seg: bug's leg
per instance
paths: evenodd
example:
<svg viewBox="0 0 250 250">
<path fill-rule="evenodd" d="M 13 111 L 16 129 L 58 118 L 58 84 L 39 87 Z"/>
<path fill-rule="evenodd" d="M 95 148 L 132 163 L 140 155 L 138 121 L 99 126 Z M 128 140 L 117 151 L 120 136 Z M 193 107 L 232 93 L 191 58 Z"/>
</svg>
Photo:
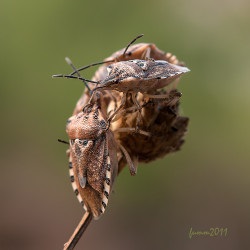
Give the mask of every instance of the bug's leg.
<svg viewBox="0 0 250 250">
<path fill-rule="evenodd" d="M 165 55 L 166 60 L 165 58 L 165 60 L 170 63 L 175 64 L 179 64 L 179 61 L 176 56 L 171 53 L 167 52 Z"/>
<path fill-rule="evenodd" d="M 99 97 L 97 93 L 99 93 L 95 91 L 95 90 L 94 88 L 91 92 L 90 90 L 91 95 L 89 100 L 87 104 L 84 106 L 82 110 L 84 111 L 85 110 L 90 106 L 93 104 L 93 98 L 97 98 L 98 100 Z"/>
<path fill-rule="evenodd" d="M 122 97 L 120 106 L 117 108 L 111 116 L 109 116 L 108 121 L 108 123 L 112 122 L 112 120 L 117 114 L 121 109 L 122 108 L 123 108 L 126 102 L 127 98 L 127 91 L 125 94 L 124 92 Z"/>
<path fill-rule="evenodd" d="M 151 48 L 149 47 L 143 52 L 142 57 L 142 59 L 147 60 L 145 59 L 152 58 L 150 56 L 151 52 Z"/>
<path fill-rule="evenodd" d="M 133 128 L 127 127 L 122 127 L 124 128 L 119 128 L 113 131 L 116 133 L 116 132 L 119 133 L 124 133 L 122 132 L 129 133 L 138 133 L 142 135 L 150 137 L 151 135 L 151 133 L 140 129 Z"/>
<path fill-rule="evenodd" d="M 175 103 L 177 98 L 177 100 L 181 97 L 181 93 L 179 92 L 178 92 L 172 97 L 171 98 L 169 94 L 170 93 L 166 94 L 152 95 L 144 93 L 143 92 L 144 97 L 155 99 L 169 99 L 169 105 L 171 105 L 171 102 Z"/>
<path fill-rule="evenodd" d="M 135 104 L 134 106 L 121 110 L 120 111 L 117 115 L 116 113 L 115 119 L 114 117 L 111 122 L 114 122 L 118 120 L 122 117 L 126 115 L 128 113 L 132 113 L 136 111 L 137 111 L 137 107 L 135 107 Z"/>
<path fill-rule="evenodd" d="M 161 94 L 155 95 L 144 93 L 143 92 L 144 97 L 155 99 L 164 99 L 169 98 L 169 94 Z"/>
<path fill-rule="evenodd" d="M 135 104 L 137 108 L 137 112 L 136 125 L 136 130 L 140 131 L 139 130 L 139 126 L 140 122 L 144 119 L 143 118 L 141 114 L 141 111 L 142 107 L 141 106 L 137 100 L 136 95 L 137 97 L 137 93 L 131 93 L 133 103 Z"/>
<path fill-rule="evenodd" d="M 110 97 L 111 101 L 109 102 L 112 102 L 112 107 L 108 113 L 108 116 L 111 112 L 112 111 L 117 109 L 117 98 L 112 92 L 108 91 L 106 91 L 105 94 L 106 94 Z"/>
<path fill-rule="evenodd" d="M 129 154 L 125 148 L 120 144 L 118 144 L 119 147 L 124 155 L 129 166 L 130 172 L 130 173 L 133 177 L 136 173 L 137 171 L 137 166 L 132 160 Z"/>
</svg>

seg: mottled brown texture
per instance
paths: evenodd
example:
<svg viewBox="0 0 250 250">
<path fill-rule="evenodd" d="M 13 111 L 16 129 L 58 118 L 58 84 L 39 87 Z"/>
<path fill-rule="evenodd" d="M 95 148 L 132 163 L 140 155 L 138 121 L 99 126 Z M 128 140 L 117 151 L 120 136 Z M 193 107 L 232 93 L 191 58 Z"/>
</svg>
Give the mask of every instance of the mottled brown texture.
<svg viewBox="0 0 250 250">
<path fill-rule="evenodd" d="M 107 67 L 108 71 L 108 76 L 101 81 L 95 89 L 102 90 L 116 90 L 125 93 L 129 92 L 136 93 L 140 92 L 144 93 L 161 88 L 166 86 L 172 82 L 183 74 L 189 71 L 186 67 L 176 65 L 160 60 L 149 59 L 145 60 L 136 60 L 124 61 L 111 64 Z"/>
<path fill-rule="evenodd" d="M 112 167 L 111 170 L 111 175 L 110 186 L 111 188 L 117 174 L 117 166 L 116 145 L 113 134 L 109 129 L 105 118 L 99 106 L 99 101 L 95 101 L 93 105 L 89 105 L 83 111 L 69 119 L 66 128 L 66 130 L 70 139 L 70 157 L 72 164 L 74 174 L 74 178 L 79 192 L 87 209 L 92 212 L 95 217 L 99 217 L 101 214 L 101 207 L 104 188 L 104 183 L 106 180 L 106 173 L 108 166 L 108 156 Z M 80 181 L 82 178 L 86 178 L 86 186 L 82 188 Z"/>
<path fill-rule="evenodd" d="M 142 102 L 142 119 L 139 125 L 140 129 L 148 132 L 152 135 L 148 136 L 135 133 L 127 134 L 129 133 L 115 133 L 116 140 L 125 147 L 131 156 L 137 157 L 139 162 L 149 162 L 164 156 L 169 153 L 174 152 L 179 150 L 184 141 L 183 137 L 187 129 L 188 121 L 188 117 L 179 117 L 178 112 L 179 100 L 181 95 L 178 91 L 174 90 L 169 92 L 169 99 L 152 99 Z M 136 115 L 135 113 L 131 115 L 127 114 L 120 119 L 112 125 L 112 129 L 115 130 L 119 127 L 134 127 L 136 123 Z M 125 158 L 119 164 L 119 172 L 124 166 Z"/>
</svg>

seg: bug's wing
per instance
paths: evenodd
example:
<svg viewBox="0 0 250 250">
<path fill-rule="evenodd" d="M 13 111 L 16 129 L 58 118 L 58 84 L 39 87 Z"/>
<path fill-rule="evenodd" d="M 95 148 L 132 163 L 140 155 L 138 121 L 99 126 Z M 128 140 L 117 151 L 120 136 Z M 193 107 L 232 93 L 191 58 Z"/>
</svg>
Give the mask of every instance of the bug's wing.
<svg viewBox="0 0 250 250">
<path fill-rule="evenodd" d="M 106 133 L 106 148 L 107 150 L 105 154 L 105 163 L 106 161 L 105 168 L 105 176 L 103 184 L 103 188 L 101 206 L 101 213 L 105 213 L 104 212 L 108 203 L 108 200 L 111 193 L 114 182 L 118 172 L 118 163 L 117 156 L 116 143 L 113 134 L 109 129 Z"/>
<path fill-rule="evenodd" d="M 187 67 L 178 66 L 178 65 L 171 64 L 165 61 L 156 61 L 152 64 L 151 64 L 147 71 L 145 73 L 145 78 L 144 80 L 158 79 L 161 80 L 158 84 L 157 82 L 156 89 L 158 89 L 164 87 L 178 78 L 182 75 L 190 71 Z"/>
<path fill-rule="evenodd" d="M 76 139 L 74 145 L 71 146 L 70 155 L 71 164 L 72 164 L 71 180 L 73 180 L 72 185 L 75 192 L 79 201 L 85 206 L 87 210 L 92 212 L 95 218 L 98 218 L 104 212 L 107 205 L 110 192 L 115 178 L 117 174 L 117 166 L 116 151 L 114 147 L 114 140 L 113 135 L 111 131 L 108 131 L 101 136 L 96 139 L 88 142 L 88 144 L 84 146 L 78 143 Z M 82 180 L 86 180 L 85 187 L 81 185 Z"/>
</svg>

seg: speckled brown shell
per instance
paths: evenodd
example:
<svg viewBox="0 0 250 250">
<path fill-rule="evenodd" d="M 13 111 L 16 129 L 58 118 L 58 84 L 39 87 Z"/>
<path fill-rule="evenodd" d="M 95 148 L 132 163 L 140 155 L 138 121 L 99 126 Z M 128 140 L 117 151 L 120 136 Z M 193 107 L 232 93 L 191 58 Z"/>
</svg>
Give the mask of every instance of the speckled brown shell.
<svg viewBox="0 0 250 250">
<path fill-rule="evenodd" d="M 67 123 L 66 130 L 70 140 L 69 158 L 70 174 L 72 185 L 78 199 L 85 209 L 93 214 L 95 218 L 99 218 L 104 213 L 112 187 L 118 171 L 117 154 L 117 148 L 112 131 L 108 128 L 108 124 L 104 115 L 97 101 L 94 104 L 87 107 L 81 112 L 69 118 Z"/>
</svg>

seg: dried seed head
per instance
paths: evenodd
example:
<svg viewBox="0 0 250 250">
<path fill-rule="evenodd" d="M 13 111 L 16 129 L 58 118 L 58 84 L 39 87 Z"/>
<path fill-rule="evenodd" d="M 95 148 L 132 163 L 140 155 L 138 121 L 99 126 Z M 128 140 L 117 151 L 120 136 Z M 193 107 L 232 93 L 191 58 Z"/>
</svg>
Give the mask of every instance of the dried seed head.
<svg viewBox="0 0 250 250">
<path fill-rule="evenodd" d="M 117 142 L 125 147 L 132 158 L 138 158 L 138 162 L 149 162 L 162 157 L 169 153 L 174 152 L 179 150 L 184 141 L 183 138 L 187 130 L 188 122 L 188 118 L 179 116 L 178 111 L 179 101 L 181 94 L 176 90 L 170 91 L 168 99 L 151 99 L 145 102 L 142 95 L 138 97 L 142 102 L 143 107 L 141 112 L 142 118 L 139 125 L 140 129 L 149 132 L 152 136 L 147 136 L 137 133 L 132 133 L 128 135 L 127 133 L 115 133 L 115 137 Z M 122 117 L 113 123 L 111 123 L 111 130 L 115 131 L 119 128 L 124 127 L 135 127 L 136 123 L 136 113 L 126 113 Z M 124 157 L 120 157 L 119 164 L 119 172 L 124 168 L 126 161 Z M 158 93 L 161 94 L 166 94 L 165 90 Z"/>
</svg>

